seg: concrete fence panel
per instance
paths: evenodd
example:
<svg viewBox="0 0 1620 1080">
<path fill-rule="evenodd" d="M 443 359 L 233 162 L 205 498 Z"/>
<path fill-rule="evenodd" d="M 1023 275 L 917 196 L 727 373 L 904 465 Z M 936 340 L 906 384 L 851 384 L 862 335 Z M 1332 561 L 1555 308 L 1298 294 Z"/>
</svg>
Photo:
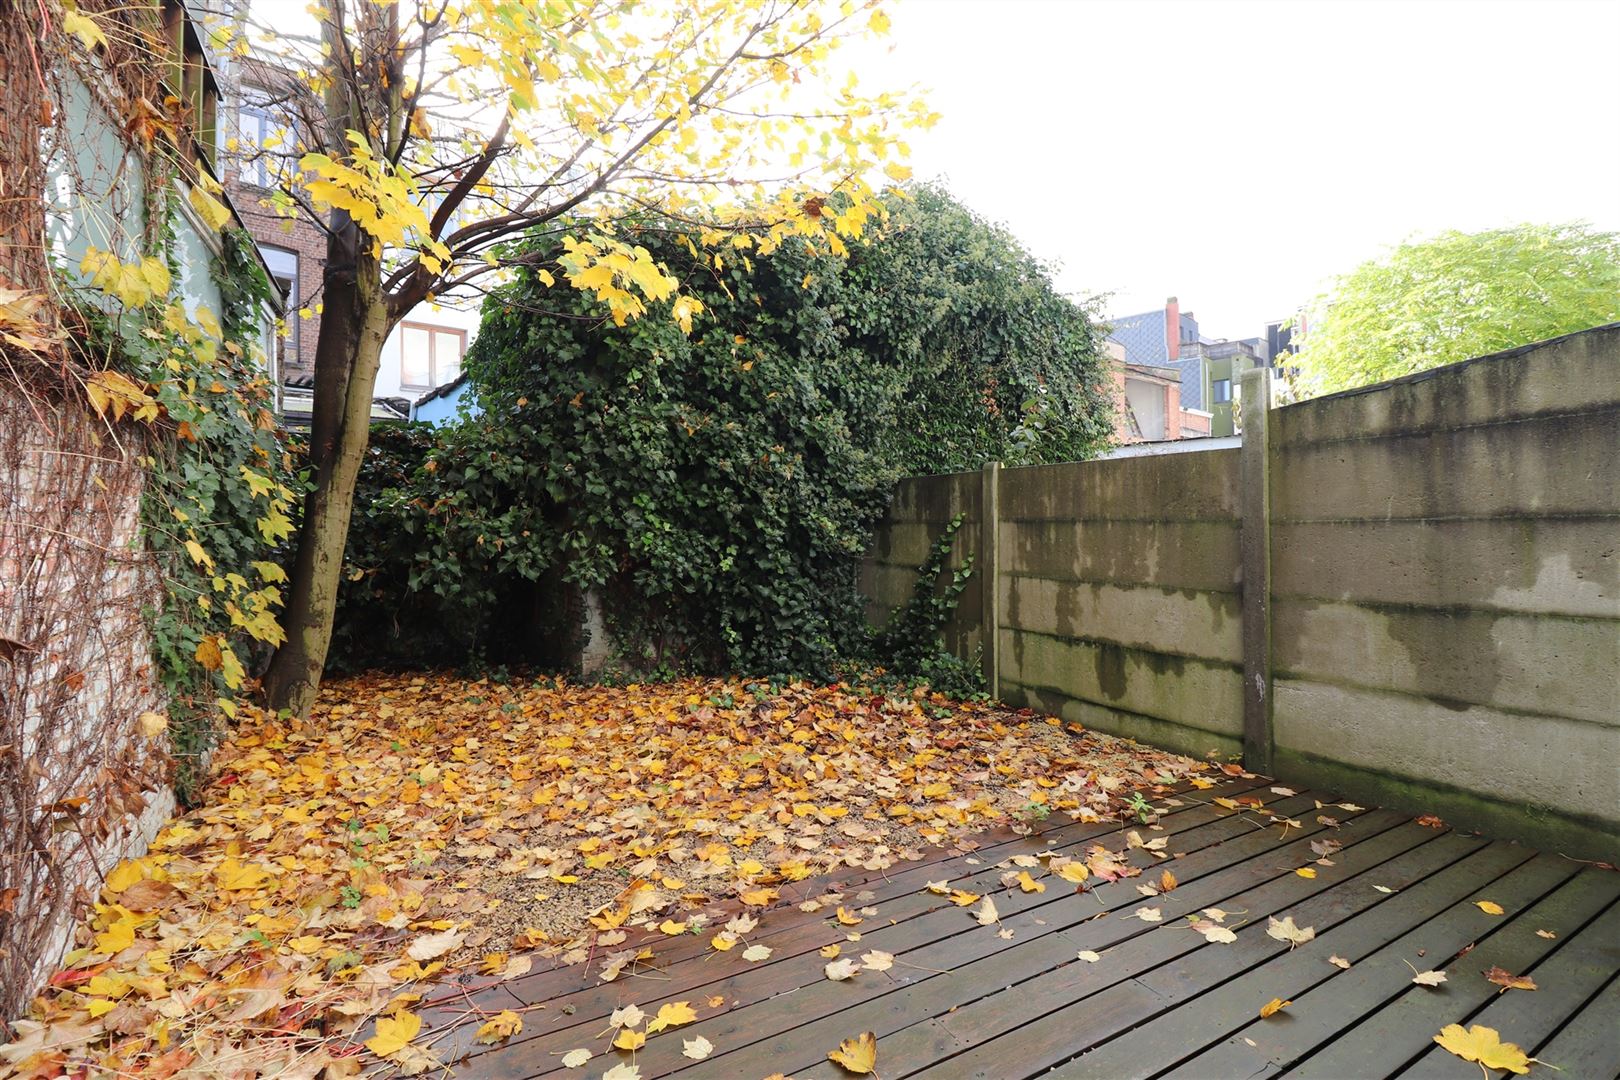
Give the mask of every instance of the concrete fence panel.
<svg viewBox="0 0 1620 1080">
<path fill-rule="evenodd" d="M 1609 326 L 1331 397 L 1270 409 L 1269 372 L 1254 372 L 1245 387 L 1243 446 L 903 480 L 863 570 L 874 616 L 905 599 L 929 544 L 955 513 L 967 516 L 955 559 L 971 553 L 989 572 L 960 606 L 946 643 L 962 657 L 982 654 L 993 689 L 1003 700 L 1188 753 L 1237 757 L 1283 776 L 1586 856 L 1620 857 L 1620 326 Z"/>
</svg>

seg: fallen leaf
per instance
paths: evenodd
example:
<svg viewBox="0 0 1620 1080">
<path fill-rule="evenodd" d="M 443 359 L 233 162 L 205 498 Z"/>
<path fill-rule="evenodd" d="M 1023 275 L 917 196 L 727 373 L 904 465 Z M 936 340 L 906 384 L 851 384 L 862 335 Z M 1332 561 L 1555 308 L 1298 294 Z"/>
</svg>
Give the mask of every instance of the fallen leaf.
<svg viewBox="0 0 1620 1080">
<path fill-rule="evenodd" d="M 1198 928 L 1205 938 L 1207 942 L 1221 944 L 1231 944 L 1237 940 L 1236 934 L 1228 928 L 1215 924 L 1207 924 Z"/>
<path fill-rule="evenodd" d="M 1259 1009 L 1259 1016 L 1263 1019 L 1268 1018 L 1292 1004 L 1292 1000 L 1286 1000 L 1279 998 L 1273 998 Z"/>
<path fill-rule="evenodd" d="M 1531 976 L 1515 976 L 1499 966 L 1494 966 L 1483 973 L 1486 980 L 1501 987 L 1503 993 L 1508 989 L 1518 989 L 1532 991 L 1539 989 Z"/>
<path fill-rule="evenodd" d="M 1084 863 L 1076 860 L 1068 862 L 1051 870 L 1053 874 L 1071 883 L 1078 884 L 1084 883 L 1089 878 L 1089 871 Z"/>
<path fill-rule="evenodd" d="M 1435 970 L 1416 972 L 1411 982 L 1422 986 L 1434 987 L 1446 982 L 1446 972 Z"/>
<path fill-rule="evenodd" d="M 1167 869 L 1161 873 L 1159 888 L 1162 893 L 1168 893 L 1174 890 L 1178 884 L 1177 880 L 1173 874 Z"/>
<path fill-rule="evenodd" d="M 1162 921 L 1162 914 L 1161 909 L 1143 906 L 1137 909 L 1133 914 L 1145 922 L 1157 923 Z"/>
<path fill-rule="evenodd" d="M 687 1058 L 695 1060 L 704 1060 L 712 1054 L 714 1048 L 712 1043 L 702 1035 L 683 1041 L 682 1055 Z"/>
<path fill-rule="evenodd" d="M 850 1073 L 861 1075 L 874 1073 L 877 1050 L 875 1033 L 869 1031 L 861 1034 L 856 1038 L 843 1040 L 838 1049 L 828 1053 L 828 1058 Z"/>
<path fill-rule="evenodd" d="M 1381 885 L 1372 886 L 1375 890 L 1385 894 L 1391 894 L 1395 892 L 1395 890 L 1389 887 Z"/>
<path fill-rule="evenodd" d="M 1080 950 L 1077 954 L 1077 959 L 1090 963 L 1095 963 L 1099 961 L 1101 957 L 1097 952 L 1090 950 Z"/>
<path fill-rule="evenodd" d="M 1502 1042 L 1498 1031 L 1478 1024 L 1466 1030 L 1459 1024 L 1446 1025 L 1433 1039 L 1443 1048 L 1466 1061 L 1476 1062 L 1488 1069 L 1504 1070 L 1519 1074 L 1528 1074 L 1530 1059 L 1518 1045 Z"/>
<path fill-rule="evenodd" d="M 953 890 L 949 896 L 951 902 L 959 906 L 967 907 L 977 902 L 980 898 L 980 894 L 970 892 L 963 890 Z"/>
<path fill-rule="evenodd" d="M 1433 815 L 1422 815 L 1416 819 L 1417 824 L 1428 827 L 1437 829 L 1441 829 L 1445 827 L 1444 821 L 1437 816 Z"/>
<path fill-rule="evenodd" d="M 947 894 L 950 890 L 947 882 L 942 880 L 940 881 L 930 881 L 925 883 L 925 890 L 931 893 L 942 895 Z"/>
<path fill-rule="evenodd" d="M 603 1074 L 600 1080 L 642 1080 L 639 1066 L 628 1062 L 621 1062 Z"/>
<path fill-rule="evenodd" d="M 1488 915 L 1499 916 L 1505 913 L 1504 909 L 1499 905 L 1492 901 L 1486 900 L 1474 901 L 1474 903 L 1481 911 Z"/>
<path fill-rule="evenodd" d="M 760 962 L 769 958 L 772 953 L 771 948 L 757 944 L 746 948 L 741 955 L 744 960 L 750 962 Z"/>
<path fill-rule="evenodd" d="M 461 945 L 466 937 L 464 933 L 452 929 L 436 934 L 430 934 L 419 937 L 408 947 L 407 954 L 410 959 L 422 962 L 435 959 L 448 953 Z"/>
<path fill-rule="evenodd" d="M 1306 943 L 1314 939 L 1314 927 L 1297 927 L 1290 915 L 1281 920 L 1272 917 L 1268 919 L 1267 935 L 1277 940 L 1289 942 L 1291 949 L 1295 946 Z"/>
<path fill-rule="evenodd" d="M 1285 787 L 1274 786 L 1270 789 L 1272 793 L 1285 797 L 1291 797 L 1297 795 L 1296 790 Z"/>
<path fill-rule="evenodd" d="M 1350 961 L 1337 955 L 1331 955 L 1328 962 L 1342 969 L 1348 970 L 1352 965 Z"/>
<path fill-rule="evenodd" d="M 390 1016 L 379 1017 L 376 1023 L 376 1035 L 364 1043 L 377 1057 L 388 1057 L 399 1052 L 420 1032 L 422 1025 L 421 1017 L 401 1008 Z"/>
<path fill-rule="evenodd" d="M 1016 882 L 1024 893 L 1044 893 L 1046 886 L 1042 883 L 1035 881 L 1027 871 L 1021 871 L 1017 876 Z"/>
<path fill-rule="evenodd" d="M 827 979 L 834 981 L 843 981 L 851 978 L 858 972 L 859 967 L 853 959 L 843 958 L 832 962 L 824 966 L 824 972 Z"/>
<path fill-rule="evenodd" d="M 1317 875 L 1317 871 L 1310 867 L 1301 867 L 1294 870 L 1295 874 L 1303 878 L 1310 879 L 1314 879 Z"/>
<path fill-rule="evenodd" d="M 894 959 L 892 954 L 878 950 L 872 950 L 862 955 L 862 966 L 870 971 L 881 972 L 888 971 L 893 967 Z"/>
<path fill-rule="evenodd" d="M 641 1048 L 645 1043 L 647 1038 L 646 1034 L 627 1028 L 621 1028 L 611 1044 L 616 1048 L 625 1051 L 634 1051 Z"/>
<path fill-rule="evenodd" d="M 651 1035 L 670 1027 L 692 1023 L 698 1019 L 697 1014 L 688 1001 L 662 1004 L 655 1017 L 646 1025 L 646 1034 Z"/>
<path fill-rule="evenodd" d="M 592 1059 L 593 1055 L 592 1051 L 586 1048 L 579 1048 L 570 1051 L 562 1056 L 561 1061 L 562 1065 L 567 1068 L 577 1068 L 582 1066 Z"/>
<path fill-rule="evenodd" d="M 478 1027 L 474 1040 L 481 1043 L 493 1043 L 501 1041 L 521 1032 L 523 1025 L 521 1017 L 511 1010 L 502 1010 Z"/>
<path fill-rule="evenodd" d="M 613 1028 L 633 1028 L 639 1026 L 645 1018 L 645 1014 L 635 1003 L 615 1009 L 612 1013 L 609 1022 Z"/>
<path fill-rule="evenodd" d="M 1556 933 L 1545 929 L 1536 929 L 1536 935 L 1545 939 L 1556 939 L 1557 935 Z"/>
<path fill-rule="evenodd" d="M 822 947 L 818 953 L 824 958 L 832 959 L 838 957 L 842 947 L 837 943 L 833 943 Z"/>
<path fill-rule="evenodd" d="M 858 916 L 841 905 L 837 908 L 836 915 L 837 921 L 844 925 L 851 926 L 860 924 L 863 920 Z"/>
<path fill-rule="evenodd" d="M 981 925 L 990 925 L 999 921 L 999 914 L 992 898 L 986 895 L 978 908 L 971 912 L 976 921 Z"/>
</svg>

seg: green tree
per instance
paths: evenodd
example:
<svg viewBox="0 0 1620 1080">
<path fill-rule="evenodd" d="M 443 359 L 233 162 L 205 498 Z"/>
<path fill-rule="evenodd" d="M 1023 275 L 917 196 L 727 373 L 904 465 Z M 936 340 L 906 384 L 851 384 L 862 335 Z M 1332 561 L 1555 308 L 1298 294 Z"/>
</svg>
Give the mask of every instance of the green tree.
<svg viewBox="0 0 1620 1080">
<path fill-rule="evenodd" d="M 309 452 L 312 483 L 304 502 L 285 610 L 286 638 L 263 677 L 268 704 L 305 716 L 314 700 L 326 659 L 381 352 L 390 330 L 416 305 L 448 291 L 499 281 L 508 242 L 550 222 L 590 220 L 569 241 L 556 276 L 621 324 L 653 313 L 688 328 L 702 307 L 640 249 L 622 242 L 613 223 L 655 205 L 666 213 L 726 223 L 703 237 L 718 243 L 745 235 L 750 249 L 763 252 L 790 240 L 837 253 L 860 234 L 883 178 L 905 179 L 903 130 L 934 119 L 910 94 L 866 93 L 836 60 L 841 42 L 887 32 L 888 16 L 869 0 L 330 0 L 310 7 L 320 28 L 315 38 L 246 17 L 293 78 L 283 107 L 295 118 L 276 156 L 277 206 L 316 223 L 328 234 Z M 736 210 L 751 207 L 744 232 Z M 821 212 L 836 194 L 838 213 Z"/>
<path fill-rule="evenodd" d="M 1527 225 L 1474 233 L 1448 232 L 1427 240 L 1407 242 L 1340 279 L 1324 301 L 1327 309 L 1305 337 L 1299 360 L 1298 390 L 1308 397 L 1376 382 L 1620 320 L 1620 235 L 1597 232 L 1584 225 Z"/>
</svg>

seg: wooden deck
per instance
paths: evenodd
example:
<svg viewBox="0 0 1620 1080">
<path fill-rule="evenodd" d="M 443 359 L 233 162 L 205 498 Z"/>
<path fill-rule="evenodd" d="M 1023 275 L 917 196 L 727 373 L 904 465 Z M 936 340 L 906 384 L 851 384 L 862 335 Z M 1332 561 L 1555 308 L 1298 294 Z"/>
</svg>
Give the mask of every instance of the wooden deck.
<svg viewBox="0 0 1620 1080">
<path fill-rule="evenodd" d="M 578 965 L 444 994 L 424 1012 L 442 1030 L 433 1047 L 462 1080 L 599 1076 L 615 1063 L 634 1061 L 643 1077 L 754 1079 L 780 1073 L 803 1080 L 848 1076 L 825 1056 L 843 1040 L 870 1030 L 878 1035 L 877 1075 L 898 1078 L 1133 1077 L 1480 1077 L 1480 1069 L 1433 1044 L 1447 1023 L 1485 1024 L 1563 1073 L 1534 1064 L 1532 1072 L 1574 1080 L 1620 1074 L 1620 875 L 1550 854 L 1423 825 L 1390 810 L 1341 810 L 1330 793 L 1272 791 L 1272 782 L 1252 779 L 1180 794 L 1144 839 L 1167 838 L 1166 859 L 1138 847 L 1129 856 L 1145 873 L 1083 892 L 1040 869 L 1041 894 L 1002 886 L 1003 861 L 1016 854 L 1126 846 L 1120 826 L 1078 825 L 1056 814 L 1036 837 L 989 833 L 981 848 L 869 873 L 797 883 L 744 940 L 774 950 L 762 964 L 708 948 L 709 937 L 649 938 L 654 960 L 608 984 Z M 676 1000 L 690 1002 L 701 1019 L 652 1036 L 633 1056 L 610 1048 L 609 1012 L 632 1002 L 649 1014 Z M 836 942 L 850 958 L 879 949 L 896 957 L 893 968 L 829 982 L 819 949 Z M 472 1043 L 475 1011 L 528 1008 L 520 1036 L 492 1048 Z M 1002 926 L 984 926 L 924 884 L 938 880 L 994 898 Z M 876 908 L 853 929 L 795 904 L 831 888 L 843 891 L 847 908 Z M 1208 943 L 1185 917 L 1212 906 L 1225 910 L 1235 943 Z M 1293 947 L 1266 934 L 1272 914 L 1315 929 L 1315 940 Z M 1482 976 L 1493 967 L 1533 977 L 1539 989 L 1502 991 Z M 1138 889 L 1165 869 L 1177 879 L 1173 892 L 1149 899 Z M 701 1035 L 715 1047 L 707 1061 L 684 1057 L 682 1043 Z M 582 1069 L 564 1070 L 560 1056 L 582 1046 L 597 1055 Z M 1216 796 L 1260 800 L 1265 808 L 1234 811 L 1212 802 Z M 1441 987 L 1414 985 L 1413 974 L 1432 969 L 1448 973 Z M 1327 838 L 1342 845 L 1323 866 L 1311 845 Z M 1257 1014 L 1274 997 L 1293 1002 L 1266 1020 Z M 1144 905 L 1162 910 L 1161 924 L 1132 915 Z M 1474 901 L 1499 904 L 1505 914 L 1492 916 Z"/>
</svg>

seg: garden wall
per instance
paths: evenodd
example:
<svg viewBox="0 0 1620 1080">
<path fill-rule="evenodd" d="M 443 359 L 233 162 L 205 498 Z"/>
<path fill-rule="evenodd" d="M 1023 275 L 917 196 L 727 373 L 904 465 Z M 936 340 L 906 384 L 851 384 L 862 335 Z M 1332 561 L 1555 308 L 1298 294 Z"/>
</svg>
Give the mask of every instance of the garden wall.
<svg viewBox="0 0 1620 1080">
<path fill-rule="evenodd" d="M 136 537 L 145 472 L 138 460 L 142 445 L 120 445 L 104 423 L 76 404 L 54 404 L 42 396 L 25 396 L 9 380 L 0 380 L 0 1016 L 20 1015 L 29 990 L 64 953 L 75 921 L 85 914 L 105 872 L 126 856 L 139 855 L 173 809 L 166 737 L 147 738 L 140 729 L 141 713 L 162 710 L 142 608 L 161 602 L 152 560 Z"/>
<path fill-rule="evenodd" d="M 1245 385 L 1246 428 L 1243 447 L 904 480 L 868 564 L 874 612 L 897 601 L 944 515 L 940 487 L 998 505 L 997 527 L 964 529 L 962 545 L 997 567 L 992 603 L 963 604 L 949 644 L 989 641 L 984 664 L 1005 700 L 1189 753 L 1239 754 L 1267 772 L 1586 856 L 1620 857 L 1620 325 L 1610 326 L 1326 398 L 1260 411 L 1262 372 Z"/>
</svg>

